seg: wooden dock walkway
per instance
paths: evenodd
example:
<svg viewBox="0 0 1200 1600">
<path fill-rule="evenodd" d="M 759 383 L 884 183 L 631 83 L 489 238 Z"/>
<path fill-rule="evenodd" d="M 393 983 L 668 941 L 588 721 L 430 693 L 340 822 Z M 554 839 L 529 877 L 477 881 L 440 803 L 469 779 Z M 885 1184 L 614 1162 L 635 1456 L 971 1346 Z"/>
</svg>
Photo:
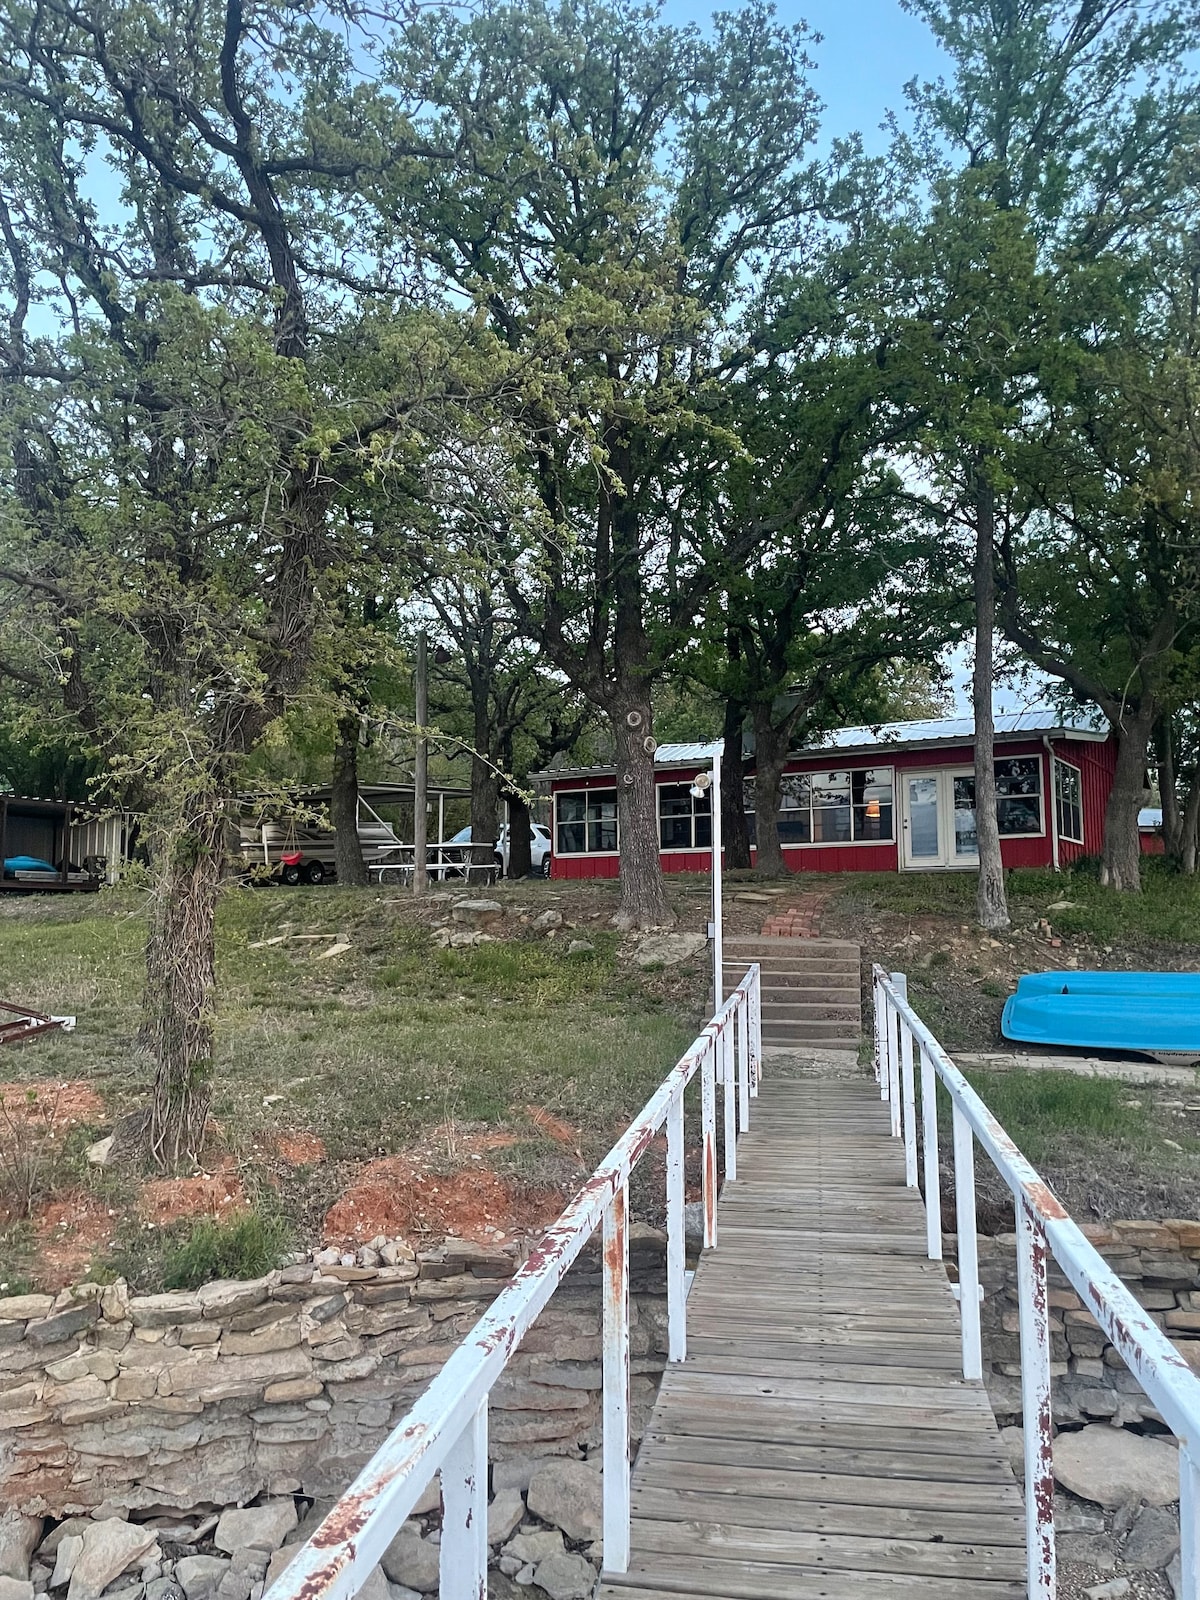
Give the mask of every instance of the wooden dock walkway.
<svg viewBox="0 0 1200 1600">
<path fill-rule="evenodd" d="M 632 1475 L 632 1556 L 628 1573 L 603 1575 L 602 1600 L 646 1600 L 662 1594 L 741 1600 L 1013 1600 L 1026 1596 L 1023 1503 L 982 1385 L 961 1379 L 958 1309 L 941 1264 L 926 1260 L 924 1212 L 917 1192 L 905 1189 L 903 1149 L 889 1137 L 887 1110 L 869 1079 L 772 1076 L 769 1068 L 748 1129 L 738 1144 L 738 1180 L 725 1188 L 718 1210 L 718 1248 L 703 1257 L 688 1299 L 688 1360 L 668 1369 Z"/>
</svg>

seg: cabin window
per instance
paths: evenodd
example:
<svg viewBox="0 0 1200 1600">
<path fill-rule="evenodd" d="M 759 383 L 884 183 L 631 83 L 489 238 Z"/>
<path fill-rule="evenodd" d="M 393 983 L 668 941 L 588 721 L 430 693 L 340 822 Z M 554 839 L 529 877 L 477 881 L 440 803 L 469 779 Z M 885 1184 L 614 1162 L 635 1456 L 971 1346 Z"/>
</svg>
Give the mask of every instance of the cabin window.
<svg viewBox="0 0 1200 1600">
<path fill-rule="evenodd" d="M 855 842 L 890 842 L 893 838 L 893 777 L 891 769 L 861 769 L 826 773 L 788 773 L 782 777 L 778 818 L 779 837 L 782 845 L 837 844 Z M 752 778 L 744 784 L 744 803 L 751 842 L 755 842 L 755 792 Z"/>
<path fill-rule="evenodd" d="M 1081 772 L 1078 768 L 1056 757 L 1054 761 L 1055 793 L 1059 839 L 1083 844 Z"/>
<path fill-rule="evenodd" d="M 706 790 L 700 797 L 693 796 L 691 782 L 676 784 L 662 784 L 658 786 L 658 802 L 660 846 L 664 850 L 686 850 L 712 848 L 711 791 Z"/>
<path fill-rule="evenodd" d="M 556 854 L 580 854 L 616 853 L 618 847 L 617 790 L 594 790 L 561 792 L 556 795 Z"/>
<path fill-rule="evenodd" d="M 1002 758 L 994 763 L 997 792 L 997 817 L 999 832 L 1002 837 L 1040 835 L 1043 831 L 1040 756 Z M 978 852 L 978 842 L 975 821 L 975 780 L 972 773 L 954 777 L 955 838 L 957 855 L 972 855 Z"/>
</svg>

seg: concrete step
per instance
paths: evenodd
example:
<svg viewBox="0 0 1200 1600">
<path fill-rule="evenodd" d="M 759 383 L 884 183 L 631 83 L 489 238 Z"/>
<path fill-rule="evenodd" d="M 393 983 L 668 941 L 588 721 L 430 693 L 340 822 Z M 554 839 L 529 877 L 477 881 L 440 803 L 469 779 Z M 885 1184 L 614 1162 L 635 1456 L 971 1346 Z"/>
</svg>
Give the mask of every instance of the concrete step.
<svg viewBox="0 0 1200 1600">
<path fill-rule="evenodd" d="M 827 988 L 859 994 L 860 990 L 860 978 L 857 972 L 780 972 L 762 969 L 760 981 L 765 992 L 767 988 L 823 990 Z M 727 987 L 741 981 L 746 969 L 726 965 L 722 970 Z"/>
<path fill-rule="evenodd" d="M 789 1037 L 769 1038 L 764 1034 L 762 1043 L 765 1050 L 782 1050 L 801 1049 L 804 1053 L 834 1051 L 857 1056 L 858 1042 L 837 1038 L 829 1038 L 806 1040 L 799 1044 Z"/>
<path fill-rule="evenodd" d="M 853 942 L 780 936 L 727 939 L 723 951 L 723 978 L 727 993 L 740 980 L 749 964 L 757 961 L 762 971 L 762 1037 L 764 1045 L 812 1049 L 855 1050 L 861 1037 L 861 948 Z"/>
<path fill-rule="evenodd" d="M 763 1019 L 762 1038 L 764 1043 L 776 1043 L 806 1045 L 837 1039 L 842 1048 L 855 1047 L 861 1036 L 858 1026 L 853 1023 L 842 1023 L 817 1019 L 806 1021 L 789 1020 L 785 1023 Z"/>
</svg>

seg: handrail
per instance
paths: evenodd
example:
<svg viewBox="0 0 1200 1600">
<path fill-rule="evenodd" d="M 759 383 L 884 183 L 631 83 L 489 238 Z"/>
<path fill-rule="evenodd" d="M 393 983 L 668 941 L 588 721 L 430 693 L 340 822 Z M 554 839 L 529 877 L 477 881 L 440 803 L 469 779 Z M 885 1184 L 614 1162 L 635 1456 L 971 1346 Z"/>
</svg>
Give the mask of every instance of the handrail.
<svg viewBox="0 0 1200 1600">
<path fill-rule="evenodd" d="M 940 1079 L 951 1097 L 964 1378 L 982 1379 L 973 1144 L 977 1139 L 1014 1195 L 1017 1222 L 1018 1280 L 1029 1600 L 1051 1600 L 1057 1591 L 1053 1514 L 1052 1425 L 1047 1258 L 1051 1254 L 1179 1441 L 1181 1564 L 1185 1600 L 1200 1600 L 1200 1379 L 1078 1227 L 908 1002 L 906 978 L 875 965 L 872 972 L 875 1018 L 875 1069 L 882 1099 L 890 1102 L 893 1135 L 904 1139 L 907 1186 L 917 1188 L 917 1128 L 913 1044 L 919 1047 L 928 1253 L 932 1260 L 941 1258 L 940 1175 L 935 1079 Z"/>
<path fill-rule="evenodd" d="M 343 1600 L 357 1593 L 436 1472 L 440 1472 L 443 1504 L 440 1585 L 441 1600 L 487 1600 L 487 1414 L 489 1393 L 515 1350 L 597 1227 L 603 1231 L 603 1528 L 606 1571 L 625 1572 L 630 1554 L 628 1184 L 630 1174 L 661 1128 L 666 1125 L 668 1361 L 681 1362 L 686 1354 L 684 1198 L 684 1092 L 699 1071 L 701 1079 L 702 1169 L 705 1248 L 715 1247 L 717 1178 L 716 1087 L 719 1080 L 723 1096 L 725 1178 L 736 1177 L 736 1133 L 748 1124 L 750 1098 L 756 1094 L 761 1064 L 761 971 L 756 963 L 676 1064 L 647 1104 L 440 1371 L 268 1592 L 267 1600 Z"/>
</svg>

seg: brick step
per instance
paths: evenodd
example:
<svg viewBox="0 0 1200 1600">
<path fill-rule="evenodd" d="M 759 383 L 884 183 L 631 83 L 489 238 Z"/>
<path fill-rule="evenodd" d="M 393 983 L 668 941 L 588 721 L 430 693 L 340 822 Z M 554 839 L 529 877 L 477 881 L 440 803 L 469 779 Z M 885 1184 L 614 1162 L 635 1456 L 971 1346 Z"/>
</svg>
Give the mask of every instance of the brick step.
<svg viewBox="0 0 1200 1600">
<path fill-rule="evenodd" d="M 729 951 L 743 952 L 748 950 L 779 951 L 802 949 L 813 953 L 834 954 L 860 959 L 861 947 L 852 941 L 836 940 L 802 936 L 757 935 L 729 937 L 724 942 L 724 948 Z"/>
</svg>

